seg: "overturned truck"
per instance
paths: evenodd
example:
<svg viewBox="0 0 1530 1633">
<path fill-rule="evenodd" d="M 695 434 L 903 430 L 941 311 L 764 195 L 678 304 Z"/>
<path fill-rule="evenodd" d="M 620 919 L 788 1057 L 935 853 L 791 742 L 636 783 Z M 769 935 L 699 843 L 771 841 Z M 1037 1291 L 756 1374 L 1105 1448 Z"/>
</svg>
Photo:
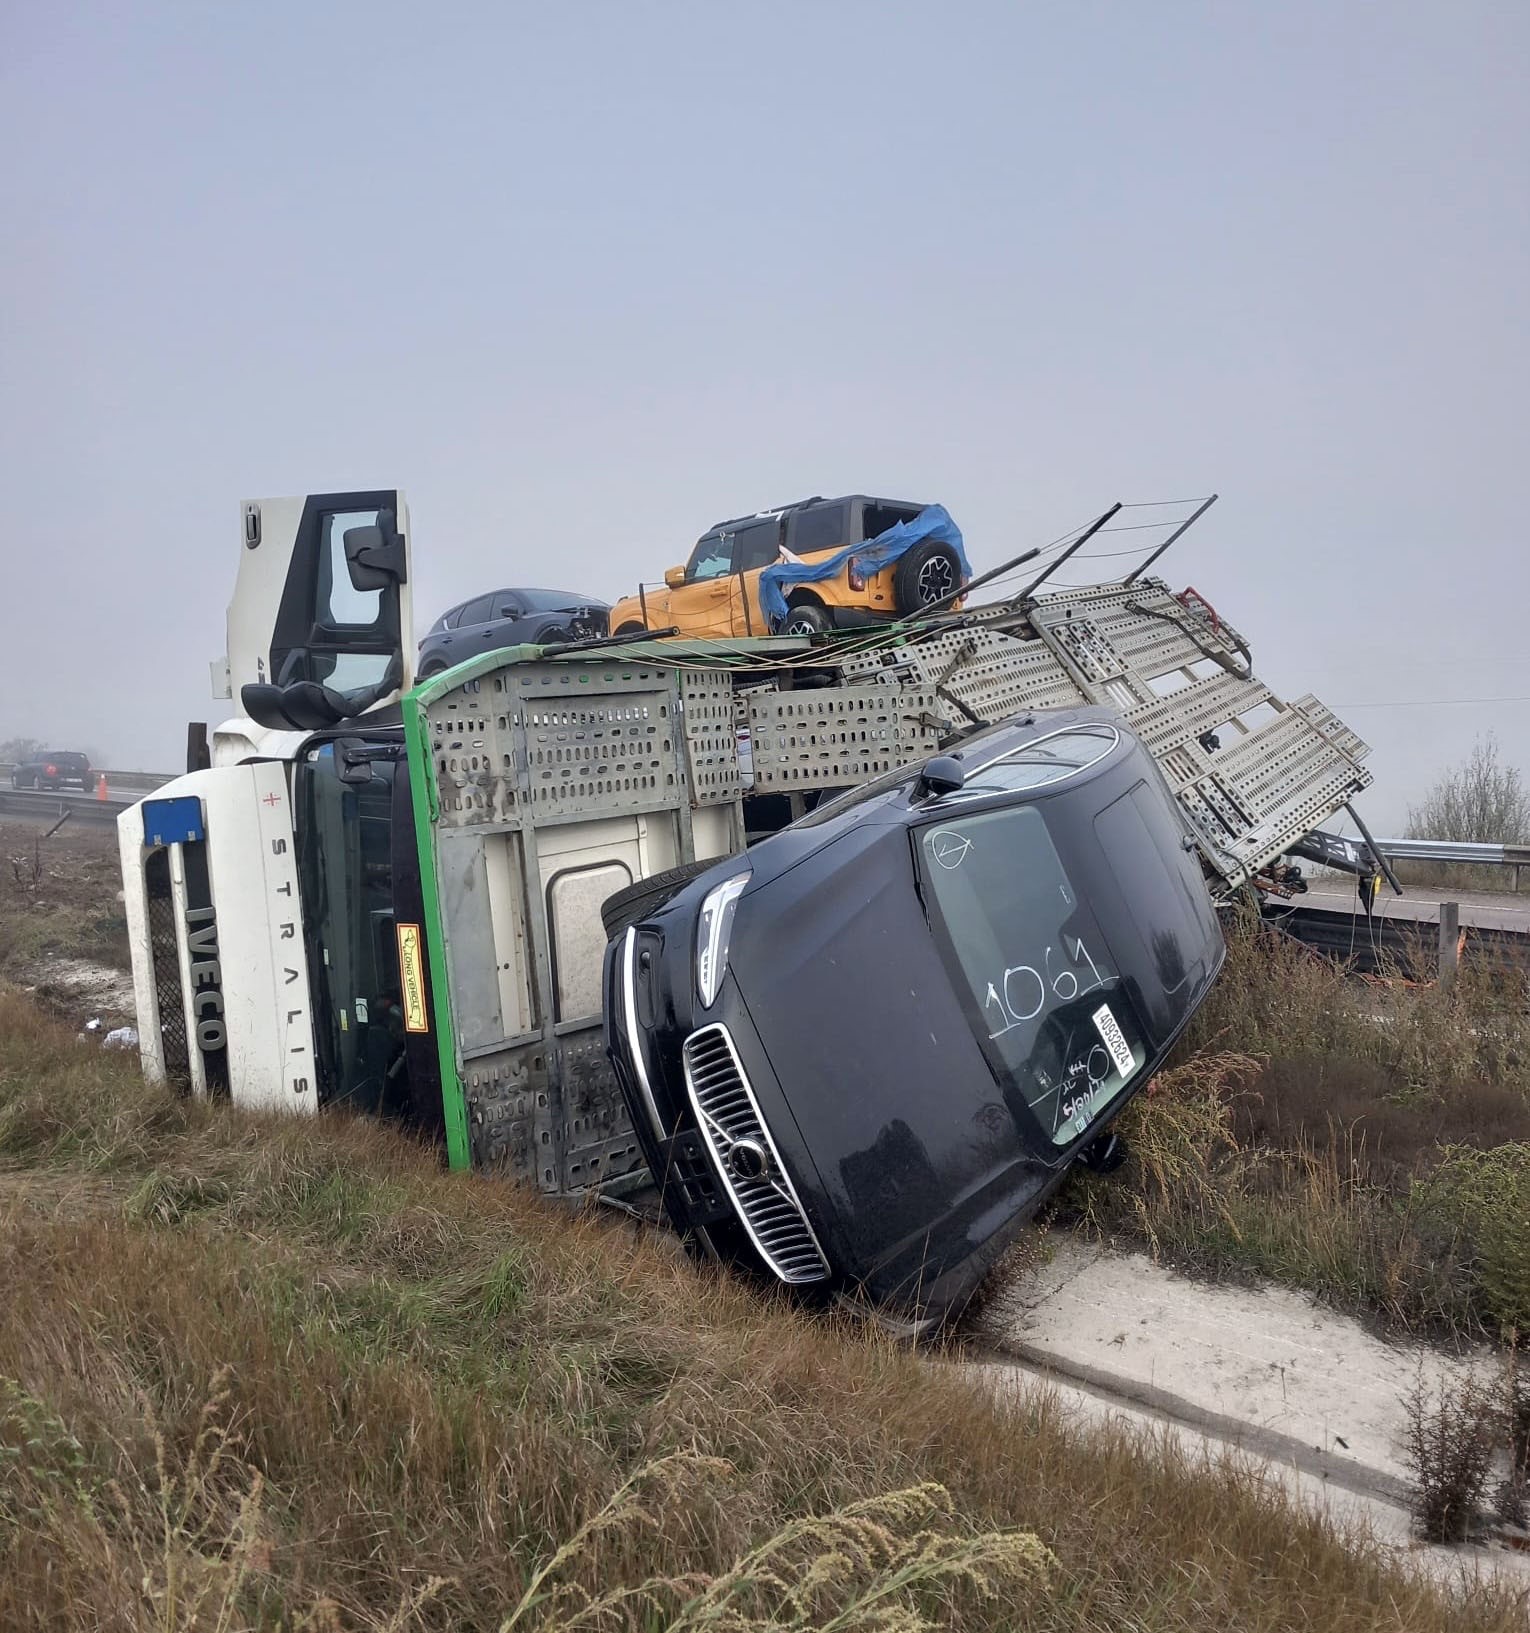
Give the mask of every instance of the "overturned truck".
<svg viewBox="0 0 1530 1633">
<path fill-rule="evenodd" d="M 1011 600 L 848 634 L 713 641 L 660 639 L 494 652 L 411 688 L 407 508 L 386 491 L 249 504 L 222 679 L 244 705 L 183 778 L 122 815 L 120 833 L 145 1070 L 242 1104 L 308 1111 L 343 1102 L 437 1129 L 452 1167 L 500 1170 L 551 1195 L 662 1207 L 698 1249 L 800 1288 L 855 1293 L 926 1316 L 954 1306 L 1075 1159 L 1111 1165 L 1110 1121 L 1149 1078 L 1214 981 L 1223 953 L 1214 904 L 1323 847 L 1313 832 L 1368 784 L 1364 745 L 1314 697 L 1283 703 L 1253 676 L 1246 643 L 1204 600 L 1149 577 L 1047 593 L 1043 577 Z"/>
</svg>

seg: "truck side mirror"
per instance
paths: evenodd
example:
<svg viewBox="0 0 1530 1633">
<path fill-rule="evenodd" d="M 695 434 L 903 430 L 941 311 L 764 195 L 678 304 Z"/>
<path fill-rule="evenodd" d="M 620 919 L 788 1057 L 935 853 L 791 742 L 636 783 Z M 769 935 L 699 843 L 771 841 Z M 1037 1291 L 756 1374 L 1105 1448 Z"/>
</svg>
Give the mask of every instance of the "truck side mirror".
<svg viewBox="0 0 1530 1633">
<path fill-rule="evenodd" d="M 681 566 L 674 566 L 667 569 L 664 574 L 664 582 L 667 587 L 673 589 L 681 587 L 685 582 L 685 568 Z"/>
<path fill-rule="evenodd" d="M 397 529 L 392 512 L 379 511 L 377 524 L 345 529 L 343 539 L 348 571 L 353 588 L 359 591 L 381 590 L 404 580 L 407 571 L 404 539 Z"/>
<path fill-rule="evenodd" d="M 942 755 L 934 757 L 925 764 L 916 782 L 915 798 L 932 798 L 958 791 L 964 786 L 965 771 L 961 762 L 953 756 Z"/>
</svg>

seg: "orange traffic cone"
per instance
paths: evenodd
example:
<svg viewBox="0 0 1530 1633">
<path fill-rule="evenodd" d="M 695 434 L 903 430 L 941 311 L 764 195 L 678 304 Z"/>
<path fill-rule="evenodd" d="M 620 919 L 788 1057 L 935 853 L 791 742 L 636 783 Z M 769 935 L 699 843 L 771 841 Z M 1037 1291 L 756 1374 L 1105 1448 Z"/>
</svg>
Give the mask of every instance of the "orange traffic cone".
<svg viewBox="0 0 1530 1633">
<path fill-rule="evenodd" d="M 100 801 L 106 801 L 109 797 L 107 779 L 104 771 L 99 773 L 95 791 L 95 798 Z"/>
</svg>

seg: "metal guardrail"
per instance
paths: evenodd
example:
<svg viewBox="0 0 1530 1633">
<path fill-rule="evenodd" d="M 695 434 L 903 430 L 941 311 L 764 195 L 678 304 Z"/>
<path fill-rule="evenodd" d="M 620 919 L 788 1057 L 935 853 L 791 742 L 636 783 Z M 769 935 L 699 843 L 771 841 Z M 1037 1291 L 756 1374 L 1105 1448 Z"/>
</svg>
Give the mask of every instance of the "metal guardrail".
<svg viewBox="0 0 1530 1633">
<path fill-rule="evenodd" d="M 58 819 L 67 816 L 71 824 L 114 825 L 119 814 L 135 803 L 134 799 L 98 799 L 92 795 L 51 791 L 14 790 L 7 786 L 0 786 L 0 815 L 26 817 L 39 820 Z"/>
<path fill-rule="evenodd" d="M 1390 861 L 1419 861 L 1450 865 L 1465 865 L 1513 868 L 1512 890 L 1518 892 L 1520 885 L 1520 868 L 1530 866 L 1530 846 L 1489 843 L 1416 839 L 1377 839 L 1374 846 Z"/>
<path fill-rule="evenodd" d="M 1530 865 L 1530 845 L 1521 845 L 1418 839 L 1378 839 L 1375 846 L 1390 858 L 1409 860 L 1425 860 L 1449 863 L 1501 865 Z"/>
</svg>

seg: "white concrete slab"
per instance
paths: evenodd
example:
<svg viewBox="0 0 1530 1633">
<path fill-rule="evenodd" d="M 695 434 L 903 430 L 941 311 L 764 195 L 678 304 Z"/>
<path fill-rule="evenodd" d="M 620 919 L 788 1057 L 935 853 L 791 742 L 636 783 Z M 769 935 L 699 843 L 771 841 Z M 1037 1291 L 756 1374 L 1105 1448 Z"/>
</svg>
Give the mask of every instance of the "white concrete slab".
<svg viewBox="0 0 1530 1633">
<path fill-rule="evenodd" d="M 1487 1351 L 1455 1358 L 1421 1346 L 1389 1344 L 1352 1321 L 1285 1289 L 1209 1286 L 1174 1275 L 1140 1255 L 1116 1255 L 1058 1236 L 1051 1261 L 1024 1272 L 995 1297 L 979 1322 L 979 1334 L 996 1352 L 985 1373 L 998 1389 L 1047 1379 L 1084 1419 L 1123 1421 L 1257 1459 L 1302 1501 L 1325 1508 L 1341 1525 L 1363 1525 L 1374 1537 L 1407 1550 L 1437 1577 L 1455 1579 L 1486 1570 L 1530 1582 L 1530 1556 L 1504 1548 L 1426 1549 L 1411 1542 L 1403 1398 L 1421 1377 L 1430 1392 L 1475 1364 L 1489 1377 L 1496 1367 Z"/>
</svg>

